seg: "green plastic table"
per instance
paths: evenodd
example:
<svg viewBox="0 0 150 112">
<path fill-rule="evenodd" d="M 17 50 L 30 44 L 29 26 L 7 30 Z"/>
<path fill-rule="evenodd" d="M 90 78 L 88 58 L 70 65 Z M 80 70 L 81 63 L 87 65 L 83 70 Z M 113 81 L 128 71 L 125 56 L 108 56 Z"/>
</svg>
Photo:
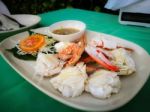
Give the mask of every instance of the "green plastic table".
<svg viewBox="0 0 150 112">
<path fill-rule="evenodd" d="M 39 112 L 80 112 L 80 110 L 77 110 L 67 106 L 51 98 L 40 91 L 34 87 L 29 83 L 25 80 L 17 73 L 0 57 L 0 112 L 34 112 L 32 111 Z M 81 20 L 87 24 L 87 29 L 93 30 L 95 31 L 102 32 L 121 37 L 122 38 L 132 41 L 140 45 L 141 46 L 150 53 L 150 28 L 139 27 L 133 26 L 128 26 L 122 25 L 118 23 L 118 16 L 101 13 L 94 12 L 76 9 L 62 9 L 64 10 L 59 10 L 51 12 L 44 13 L 40 15 L 42 19 L 40 23 L 40 26 L 46 26 L 50 25 L 55 22 L 58 21 L 69 19 Z M 129 103 L 122 107 L 116 110 L 113 111 L 115 112 L 127 112 L 131 111 L 136 112 L 150 112 L 150 80 L 148 80 L 144 87 L 142 89 Z"/>
</svg>

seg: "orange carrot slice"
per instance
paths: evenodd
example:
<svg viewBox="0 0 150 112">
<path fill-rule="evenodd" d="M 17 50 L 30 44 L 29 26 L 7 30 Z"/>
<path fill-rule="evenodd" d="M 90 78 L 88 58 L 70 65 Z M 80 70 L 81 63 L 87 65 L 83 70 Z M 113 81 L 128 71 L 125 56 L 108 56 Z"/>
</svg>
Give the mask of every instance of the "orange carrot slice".
<svg viewBox="0 0 150 112">
<path fill-rule="evenodd" d="M 23 51 L 28 52 L 33 52 L 39 50 L 39 48 L 40 48 L 44 45 L 45 41 L 45 39 L 43 35 L 38 34 L 34 34 L 20 41 L 19 46 Z"/>
</svg>

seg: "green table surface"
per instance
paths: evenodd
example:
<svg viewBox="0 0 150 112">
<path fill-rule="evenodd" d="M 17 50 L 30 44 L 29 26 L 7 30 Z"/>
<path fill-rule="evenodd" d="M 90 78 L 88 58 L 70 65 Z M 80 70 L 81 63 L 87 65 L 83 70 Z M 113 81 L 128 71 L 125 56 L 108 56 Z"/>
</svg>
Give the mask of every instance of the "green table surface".
<svg viewBox="0 0 150 112">
<path fill-rule="evenodd" d="M 3 60 L 1 56 L 0 57 L 0 112 L 34 112 L 32 111 L 39 112 L 80 112 L 80 110 L 77 110 L 67 106 L 51 98 L 40 91 L 34 87 L 29 83 L 25 80 L 17 73 Z M 139 27 L 133 26 L 128 26 L 122 25 L 118 23 L 118 16 L 101 13 L 94 12 L 76 9 L 62 9 L 64 10 L 59 10 L 51 12 L 40 14 L 40 15 L 42 19 L 40 23 L 40 26 L 46 26 L 50 25 L 55 22 L 63 20 L 70 19 L 80 20 L 86 23 L 87 25 L 87 29 L 93 30 L 95 31 L 102 32 L 121 37 L 122 38 L 129 40 L 138 44 L 141 46 L 150 53 L 150 28 Z M 150 80 L 147 81 L 147 82 L 140 92 L 128 103 L 122 107 L 116 110 L 113 111 L 115 112 L 127 112 L 131 111 L 136 112 L 150 112 Z"/>
</svg>

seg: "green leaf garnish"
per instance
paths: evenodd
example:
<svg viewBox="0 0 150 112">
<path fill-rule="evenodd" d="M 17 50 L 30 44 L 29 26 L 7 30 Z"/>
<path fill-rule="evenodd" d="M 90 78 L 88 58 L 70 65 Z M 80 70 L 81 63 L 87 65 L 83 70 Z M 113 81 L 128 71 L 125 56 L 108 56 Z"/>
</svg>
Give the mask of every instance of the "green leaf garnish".
<svg viewBox="0 0 150 112">
<path fill-rule="evenodd" d="M 22 55 L 18 54 L 18 50 L 19 51 L 17 47 L 15 47 L 11 49 L 7 49 L 7 51 L 11 52 L 15 57 L 19 59 L 31 61 L 32 60 L 36 60 L 37 56 L 32 56 L 34 55 L 28 54 Z"/>
</svg>

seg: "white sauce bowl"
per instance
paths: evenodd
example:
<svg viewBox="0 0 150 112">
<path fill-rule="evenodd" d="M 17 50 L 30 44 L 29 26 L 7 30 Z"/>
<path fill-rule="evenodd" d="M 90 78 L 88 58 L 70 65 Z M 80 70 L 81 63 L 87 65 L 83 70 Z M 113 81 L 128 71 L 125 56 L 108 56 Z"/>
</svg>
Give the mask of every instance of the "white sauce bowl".
<svg viewBox="0 0 150 112">
<path fill-rule="evenodd" d="M 86 24 L 80 21 L 74 20 L 67 20 L 63 21 L 57 22 L 53 24 L 50 26 L 49 27 L 49 31 L 52 37 L 57 40 L 59 41 L 70 42 L 74 41 L 80 38 L 84 33 L 86 28 Z M 60 29 L 61 29 L 63 28 L 73 28 L 79 30 L 78 32 L 66 35 L 62 35 L 53 33 L 53 31 Z"/>
</svg>

